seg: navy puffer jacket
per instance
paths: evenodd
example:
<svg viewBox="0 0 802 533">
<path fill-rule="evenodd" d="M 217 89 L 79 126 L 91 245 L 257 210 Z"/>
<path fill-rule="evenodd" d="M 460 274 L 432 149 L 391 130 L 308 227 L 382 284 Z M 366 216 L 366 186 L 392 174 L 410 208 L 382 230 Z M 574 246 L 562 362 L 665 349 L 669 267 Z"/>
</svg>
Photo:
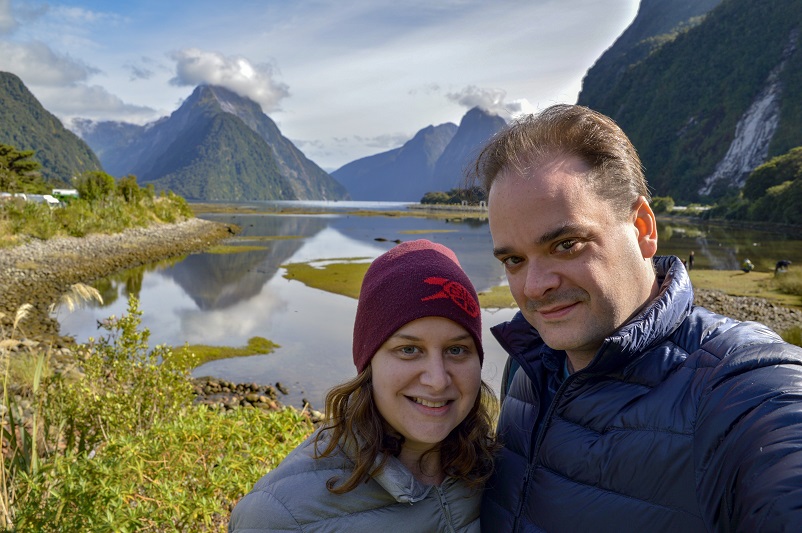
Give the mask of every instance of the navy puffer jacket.
<svg viewBox="0 0 802 533">
<path fill-rule="evenodd" d="M 693 306 L 693 291 L 687 274 L 679 258 L 660 257 L 654 261 L 662 287 L 659 296 L 636 317 L 606 339 L 590 366 L 562 380 L 565 353 L 549 349 L 520 313 L 511 321 L 492 328 L 496 337 L 521 367 L 515 374 L 500 414 L 499 435 L 505 446 L 497 460 L 497 468 L 484 493 L 481 518 L 483 531 L 594 531 L 685 531 L 802 531 L 802 349 L 783 342 L 772 330 L 758 323 L 736 321 Z M 554 396 L 548 406 L 539 399 Z"/>
</svg>

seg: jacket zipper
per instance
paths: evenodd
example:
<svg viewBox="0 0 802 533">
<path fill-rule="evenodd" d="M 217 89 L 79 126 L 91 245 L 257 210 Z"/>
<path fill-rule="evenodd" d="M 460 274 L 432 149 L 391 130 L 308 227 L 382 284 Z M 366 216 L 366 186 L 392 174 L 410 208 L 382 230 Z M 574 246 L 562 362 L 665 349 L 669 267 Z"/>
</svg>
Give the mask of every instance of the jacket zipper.
<svg viewBox="0 0 802 533">
<path fill-rule="evenodd" d="M 599 354 L 606 348 L 607 340 L 605 340 L 599 351 L 589 365 L 580 371 L 570 375 L 566 378 L 556 392 L 545 415 L 539 431 L 537 433 L 533 432 L 534 446 L 530 446 L 531 451 L 526 470 L 524 480 L 524 485 L 521 498 L 516 511 L 516 518 L 513 525 L 513 531 L 519 531 L 523 509 L 530 489 L 529 484 L 529 480 L 533 471 L 536 467 L 535 462 L 537 458 L 545 436 L 546 431 L 559 400 L 567 387 L 576 379 L 579 374 L 585 374 L 592 367 L 594 362 L 599 358 Z M 527 374 L 531 382 L 532 377 Z"/>
</svg>

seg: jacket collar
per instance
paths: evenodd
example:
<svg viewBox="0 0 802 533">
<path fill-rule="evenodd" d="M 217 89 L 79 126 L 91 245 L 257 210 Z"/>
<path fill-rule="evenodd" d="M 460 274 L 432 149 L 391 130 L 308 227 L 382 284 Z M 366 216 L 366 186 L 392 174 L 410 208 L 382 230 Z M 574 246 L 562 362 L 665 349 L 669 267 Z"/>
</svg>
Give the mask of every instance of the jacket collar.
<svg viewBox="0 0 802 533">
<path fill-rule="evenodd" d="M 657 297 L 644 307 L 638 314 L 608 337 L 586 370 L 594 372 L 604 372 L 631 362 L 675 331 L 691 311 L 693 304 L 693 289 L 687 272 L 680 259 L 674 256 L 655 257 L 653 261 L 660 287 Z M 552 350 L 542 342 L 540 336 L 519 311 L 512 320 L 492 327 L 491 331 L 501 345 L 524 369 L 530 376 L 534 375 L 533 366 L 539 361 L 551 371 L 557 371 L 562 368 L 565 357 L 565 352 Z"/>
</svg>

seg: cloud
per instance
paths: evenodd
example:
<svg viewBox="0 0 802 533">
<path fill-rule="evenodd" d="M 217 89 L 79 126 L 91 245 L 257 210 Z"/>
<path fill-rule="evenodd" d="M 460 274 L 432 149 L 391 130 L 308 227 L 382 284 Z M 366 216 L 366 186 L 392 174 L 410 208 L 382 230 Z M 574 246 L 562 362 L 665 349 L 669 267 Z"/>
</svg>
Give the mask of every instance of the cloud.
<svg viewBox="0 0 802 533">
<path fill-rule="evenodd" d="M 18 25 L 11 11 L 11 0 L 0 0 L 0 35 L 13 33 L 12 32 L 16 29 Z"/>
<path fill-rule="evenodd" d="M 194 48 L 188 48 L 172 54 L 171 58 L 176 61 L 176 76 L 169 81 L 174 86 L 196 86 L 200 84 L 219 85 L 251 99 L 261 105 L 264 112 L 277 111 L 281 100 L 289 95 L 288 86 L 273 79 L 273 67 L 268 63 L 253 64 L 247 59 L 241 56 L 225 56 L 221 53 L 204 51 Z"/>
<path fill-rule="evenodd" d="M 464 88 L 460 91 L 447 93 L 446 98 L 469 109 L 479 107 L 487 112 L 506 118 L 515 117 L 520 115 L 534 112 L 534 107 L 524 98 L 513 100 L 509 102 L 505 102 L 506 96 L 506 91 L 499 89 L 484 89 L 472 85 Z"/>
<path fill-rule="evenodd" d="M 79 117 L 95 120 L 123 120 L 129 122 L 141 124 L 151 121 L 157 112 L 151 107 L 128 104 L 99 85 L 74 84 L 66 87 L 43 87 L 36 90 L 36 96 L 46 109 L 59 116 L 64 123 L 69 126 L 72 120 Z"/>
<path fill-rule="evenodd" d="M 40 41 L 34 41 L 22 44 L 0 41 L 0 70 L 11 72 L 22 78 L 27 85 L 57 86 L 85 81 L 90 75 L 98 73 L 98 70 L 84 63 L 69 56 L 55 53 L 50 47 Z"/>
</svg>

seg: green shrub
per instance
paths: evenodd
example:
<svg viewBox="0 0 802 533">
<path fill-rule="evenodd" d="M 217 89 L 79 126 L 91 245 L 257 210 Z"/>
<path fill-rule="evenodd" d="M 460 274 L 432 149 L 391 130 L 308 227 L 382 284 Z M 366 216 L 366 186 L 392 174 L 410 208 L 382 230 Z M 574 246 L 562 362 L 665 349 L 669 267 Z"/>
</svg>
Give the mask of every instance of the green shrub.
<svg viewBox="0 0 802 533">
<path fill-rule="evenodd" d="M 33 390 L 35 410 L 32 424 L 19 425 L 16 407 L 6 394 L 4 421 L 7 415 L 11 429 L 3 433 L 6 449 L 21 451 L 3 455 L 2 478 L 7 531 L 111 532 L 126 531 L 224 531 L 231 509 L 264 473 L 273 468 L 314 429 L 306 415 L 290 407 L 273 413 L 254 408 L 242 408 L 228 412 L 192 404 L 193 393 L 188 371 L 196 363 L 186 352 L 176 356 L 166 346 L 148 347 L 149 330 L 139 330 L 141 316 L 136 298 L 131 298 L 127 315 L 104 321 L 105 337 L 78 348 L 82 376 L 69 379 L 62 374 L 47 378 L 44 355 L 38 358 Z"/>
<path fill-rule="evenodd" d="M 673 198 L 669 196 L 665 197 L 653 197 L 651 206 L 655 214 L 663 213 L 667 213 L 672 211 L 675 206 L 675 202 Z"/>
<path fill-rule="evenodd" d="M 263 474 L 273 468 L 313 430 L 307 418 L 295 409 L 289 408 L 279 412 L 268 412 L 254 408 L 229 411 L 212 411 L 202 406 L 194 406 L 168 420 L 163 420 L 147 430 L 136 434 L 115 434 L 90 459 L 86 456 L 60 456 L 33 489 L 28 504 L 17 511 L 17 526 L 22 531 L 194 531 L 224 531 L 232 508 Z"/>
<path fill-rule="evenodd" d="M 13 235 L 20 235 L 46 239 L 61 235 L 80 237 L 93 233 L 117 233 L 129 228 L 146 226 L 155 223 L 176 223 L 194 216 L 187 202 L 181 197 L 170 193 L 158 198 L 154 197 L 152 188 L 140 189 L 136 186 L 135 179 L 131 176 L 121 187 L 118 195 L 107 194 L 91 201 L 85 198 L 74 199 L 65 206 L 51 210 L 45 205 L 17 199 L 0 203 L 0 221 L 3 227 L 8 227 Z"/>
</svg>

